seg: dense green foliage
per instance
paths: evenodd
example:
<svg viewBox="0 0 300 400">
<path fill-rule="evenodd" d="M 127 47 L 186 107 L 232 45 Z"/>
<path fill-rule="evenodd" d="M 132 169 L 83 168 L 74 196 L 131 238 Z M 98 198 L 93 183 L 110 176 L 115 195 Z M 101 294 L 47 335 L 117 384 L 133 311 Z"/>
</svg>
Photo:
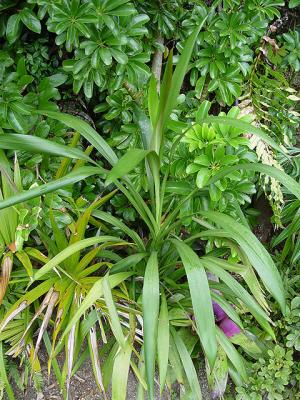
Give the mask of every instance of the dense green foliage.
<svg viewBox="0 0 300 400">
<path fill-rule="evenodd" d="M 199 370 L 205 371 L 212 399 L 296 399 L 300 392 L 300 371 L 296 362 L 300 353 L 299 297 L 300 233 L 300 172 L 298 95 L 300 63 L 298 1 L 225 0 L 204 1 L 80 0 L 3 0 L 0 5 L 0 262 L 0 399 L 4 393 L 10 400 L 17 399 L 16 389 L 23 391 L 31 383 L 41 397 L 44 379 L 39 352 L 42 348 L 48 359 L 48 373 L 54 374 L 64 399 L 69 399 L 72 379 L 86 359 L 90 360 L 99 392 L 104 399 L 111 383 L 113 400 L 124 400 L 130 369 L 137 379 L 137 399 L 154 399 L 157 390 L 171 392 L 177 399 L 202 399 Z"/>
</svg>

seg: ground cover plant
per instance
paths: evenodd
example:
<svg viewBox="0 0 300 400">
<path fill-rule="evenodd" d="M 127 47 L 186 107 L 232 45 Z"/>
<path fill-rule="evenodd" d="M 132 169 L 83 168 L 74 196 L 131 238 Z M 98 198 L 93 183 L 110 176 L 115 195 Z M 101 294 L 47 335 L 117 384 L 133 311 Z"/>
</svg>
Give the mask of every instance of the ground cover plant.
<svg viewBox="0 0 300 400">
<path fill-rule="evenodd" d="M 156 399 L 159 394 L 182 399 L 204 399 L 198 371 L 205 375 L 211 399 L 296 399 L 300 392 L 299 283 L 300 238 L 299 233 L 299 96 L 299 1 L 210 1 L 46 0 L 5 0 L 0 3 L 0 175 L 0 245 L 1 249 L 0 308 L 0 398 L 15 399 L 30 386 L 34 386 L 38 397 L 42 399 L 46 376 L 42 373 L 41 348 L 47 353 L 47 374 L 54 374 L 63 399 L 71 399 L 70 384 L 85 361 L 89 360 L 99 392 L 99 398 L 126 399 L 129 375 L 135 375 L 137 399 Z"/>
</svg>

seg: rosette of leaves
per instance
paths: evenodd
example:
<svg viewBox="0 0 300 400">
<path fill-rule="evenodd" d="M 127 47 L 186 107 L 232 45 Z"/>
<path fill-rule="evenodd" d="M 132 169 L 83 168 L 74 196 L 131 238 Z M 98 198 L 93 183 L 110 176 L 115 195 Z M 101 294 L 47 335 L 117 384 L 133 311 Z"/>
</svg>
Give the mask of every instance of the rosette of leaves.
<svg viewBox="0 0 300 400">
<path fill-rule="evenodd" d="M 180 29 L 180 21 L 184 12 L 183 7 L 184 0 L 165 0 L 161 1 L 157 0 L 152 0 L 146 3 L 142 1 L 136 2 L 136 6 L 138 10 L 149 15 L 150 19 L 149 24 L 149 29 L 154 37 L 161 36 L 166 39 L 177 39 Z"/>
<path fill-rule="evenodd" d="M 222 73 L 210 81 L 207 88 L 208 92 L 215 92 L 217 101 L 221 103 L 225 103 L 227 105 L 232 105 L 235 99 L 241 95 L 242 91 L 242 87 L 241 87 L 243 80 L 242 76 L 241 76 L 239 67 L 232 66 L 225 71 L 225 73 Z"/>
<path fill-rule="evenodd" d="M 75 51 L 75 59 L 64 62 L 64 69 L 69 72 L 72 72 L 74 79 L 73 88 L 76 94 L 83 87 L 86 97 L 91 98 L 93 93 L 94 83 L 102 90 L 106 89 L 115 90 L 119 89 L 125 79 L 136 86 L 139 86 L 146 81 L 149 75 L 149 69 L 145 64 L 149 59 L 149 54 L 142 52 L 142 44 L 135 38 L 144 35 L 146 31 L 143 25 L 150 19 L 145 15 L 135 15 L 137 16 L 119 18 L 119 35 L 116 37 L 113 32 L 106 27 L 91 29 L 90 39 L 81 42 L 80 48 Z"/>
<path fill-rule="evenodd" d="M 300 72 L 300 32 L 299 30 L 295 30 L 283 34 L 281 39 L 283 43 L 285 50 L 286 48 L 287 54 L 283 57 L 282 64 L 284 66 L 288 66 L 296 72 Z"/>
<path fill-rule="evenodd" d="M 219 14 L 219 18 L 215 24 L 214 29 L 217 30 L 221 38 L 220 43 L 220 49 L 222 50 L 229 46 L 232 50 L 240 44 L 247 44 L 248 35 L 247 33 L 251 30 L 251 26 L 246 20 L 246 16 L 243 12 L 233 13 L 226 13 L 224 12 Z"/>
<path fill-rule="evenodd" d="M 241 136 L 242 133 L 240 129 L 227 126 L 223 124 L 215 124 L 209 125 L 205 123 L 196 123 L 186 132 L 182 141 L 188 144 L 190 152 L 193 152 L 193 162 L 186 167 L 186 174 L 196 174 L 196 184 L 200 189 L 204 187 L 213 176 L 221 171 L 224 167 L 236 164 L 242 162 L 256 162 L 256 154 L 248 149 L 248 139 Z M 221 201 L 220 206 L 223 211 L 226 207 L 227 203 L 231 200 L 236 200 L 240 204 L 251 201 L 249 195 L 255 193 L 255 185 L 250 179 L 253 174 L 239 171 L 235 171 L 216 182 L 209 185 L 209 191 L 210 199 L 214 202 Z M 234 107 L 228 112 L 227 117 L 234 118 L 238 118 L 240 113 L 239 107 Z M 205 101 L 200 108 L 199 112 L 203 109 L 209 110 L 209 103 Z M 241 117 L 241 119 L 251 123 L 253 119 L 251 115 Z M 226 114 L 222 112 L 218 116 L 225 116 Z M 223 196 L 226 192 L 228 196 Z M 208 107 L 204 107 L 206 103 Z"/>
<path fill-rule="evenodd" d="M 207 184 L 211 177 L 218 173 L 224 166 L 228 166 L 232 165 L 237 164 L 239 160 L 238 157 L 232 154 L 227 154 L 226 150 L 224 145 L 221 144 L 216 146 L 210 145 L 206 146 L 203 154 L 199 155 L 195 157 L 193 163 L 188 166 L 186 170 L 187 174 L 193 174 L 197 173 L 196 180 L 196 185 L 201 189 Z M 227 187 L 227 180 L 230 179 L 226 177 L 221 179 L 217 182 L 215 184 L 211 184 L 209 188 L 209 193 L 212 200 L 216 201 L 220 200 L 223 191 L 225 191 Z"/>
<path fill-rule="evenodd" d="M 217 100 L 222 104 L 231 105 L 236 97 L 241 94 L 240 88 L 243 78 L 239 71 L 246 77 L 250 71 L 253 57 L 252 45 L 256 44 L 264 32 L 268 23 L 267 19 L 254 14 L 245 5 L 238 2 L 226 2 L 223 4 L 224 10 L 220 12 L 213 8 L 208 9 L 205 5 L 195 6 L 191 12 L 187 14 L 182 23 L 184 28 L 181 33 L 181 41 L 176 45 L 180 52 L 183 47 L 184 40 L 194 26 L 198 24 L 207 16 L 206 24 L 207 26 L 205 31 L 200 33 L 192 55 L 192 61 L 190 67 L 190 81 L 191 85 L 196 87 L 196 91 L 202 93 L 203 87 L 210 92 L 215 92 Z"/>
<path fill-rule="evenodd" d="M 47 27 L 50 32 L 54 32 L 57 34 L 55 41 L 57 45 L 65 44 L 66 51 L 70 52 L 75 48 L 79 48 L 79 38 L 83 36 L 84 37 L 89 38 L 91 34 L 90 30 L 90 26 L 96 24 L 97 20 L 92 3 L 84 4 L 79 0 L 64 0 L 60 3 L 51 5 L 51 9 L 49 11 L 49 18 L 47 22 Z"/>
<path fill-rule="evenodd" d="M 250 1 L 246 1 L 246 6 L 250 11 L 251 12 L 257 15 L 262 19 L 264 18 L 268 18 L 270 20 L 274 19 L 275 17 L 280 18 L 280 12 L 277 8 L 284 6 L 285 2 L 284 1 L 265 0 L 248 0 Z"/>
</svg>

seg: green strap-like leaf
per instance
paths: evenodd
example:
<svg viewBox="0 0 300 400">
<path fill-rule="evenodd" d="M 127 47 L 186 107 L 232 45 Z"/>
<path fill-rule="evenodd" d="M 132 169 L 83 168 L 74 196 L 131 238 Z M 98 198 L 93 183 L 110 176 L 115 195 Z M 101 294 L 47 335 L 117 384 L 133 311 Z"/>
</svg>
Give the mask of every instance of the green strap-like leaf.
<svg viewBox="0 0 300 400">
<path fill-rule="evenodd" d="M 102 220 L 110 224 L 114 227 L 116 227 L 122 231 L 132 239 L 143 252 L 145 248 L 145 247 L 144 243 L 138 234 L 133 230 L 129 228 L 119 219 L 105 212 L 99 211 L 100 210 L 96 210 L 92 212 L 93 216 Z"/>
<path fill-rule="evenodd" d="M 128 338 L 126 342 L 124 348 L 119 348 L 114 363 L 112 375 L 112 400 L 125 400 L 127 397 L 127 386 L 128 378 L 130 363 L 132 348 Z"/>
<path fill-rule="evenodd" d="M 160 383 L 160 393 L 162 393 L 164 389 L 166 378 L 168 365 L 169 353 L 169 323 L 168 308 L 165 294 L 162 291 L 162 296 L 160 312 L 159 316 L 158 329 L 158 338 L 157 342 L 158 354 L 159 377 Z"/>
<path fill-rule="evenodd" d="M 13 205 L 24 202 L 31 199 L 50 193 L 67 186 L 83 180 L 90 176 L 95 175 L 104 174 L 104 170 L 99 167 L 81 167 L 70 173 L 62 178 L 56 180 L 34 188 L 17 194 L 6 199 L 0 201 L 0 210 Z"/>
<path fill-rule="evenodd" d="M 81 250 L 99 243 L 111 242 L 114 243 L 120 242 L 120 239 L 112 236 L 102 236 L 100 237 L 95 237 L 84 239 L 75 243 L 70 245 L 54 257 L 36 272 L 33 277 L 33 280 L 38 280 L 42 278 L 46 274 L 52 270 L 53 268 L 57 266 L 73 254 Z"/>
<path fill-rule="evenodd" d="M 261 308 L 253 298 L 243 287 L 240 283 L 235 280 L 233 276 L 223 269 L 222 260 L 219 261 L 216 257 L 203 257 L 201 259 L 206 268 L 210 270 L 213 274 L 220 278 L 234 293 L 248 308 L 249 310 L 264 329 L 275 339 L 273 331 L 269 323 L 270 319 L 263 309 Z"/>
<path fill-rule="evenodd" d="M 247 374 L 245 366 L 243 359 L 233 345 L 222 331 L 218 328 L 216 328 L 217 336 L 218 341 L 219 343 L 234 366 L 235 368 L 243 379 L 243 380 L 247 380 Z"/>
<path fill-rule="evenodd" d="M 96 301 L 103 297 L 103 289 L 102 282 L 103 278 L 99 278 L 99 279 L 92 287 L 69 322 L 67 326 L 64 331 L 57 347 L 59 347 L 61 343 L 63 343 L 65 337 L 71 329 L 72 327 L 91 306 L 95 304 Z M 122 272 L 124 273 L 119 273 L 109 276 L 109 282 L 110 288 L 114 288 L 133 274 L 130 272 Z"/>
<path fill-rule="evenodd" d="M 13 390 L 11 385 L 9 382 L 6 370 L 7 366 L 8 367 L 5 362 L 4 356 L 3 347 L 2 341 L 0 341 L 0 376 L 2 383 L 4 386 L 9 400 L 15 400 L 15 398 Z"/>
<path fill-rule="evenodd" d="M 63 123 L 78 132 L 90 142 L 108 162 L 112 165 L 117 163 L 118 159 L 115 153 L 111 147 L 107 143 L 88 123 L 77 117 L 64 113 L 54 111 L 42 110 L 37 110 L 38 113 L 49 117 L 57 120 Z"/>
<path fill-rule="evenodd" d="M 183 341 L 176 331 L 172 327 L 172 336 L 176 345 L 183 367 L 185 371 L 186 375 L 188 381 L 193 394 L 193 398 L 198 400 L 202 400 L 202 395 L 198 377 L 192 360 L 188 351 Z"/>
<path fill-rule="evenodd" d="M 152 252 L 147 263 L 144 279 L 142 304 L 143 306 L 143 325 L 144 339 L 145 361 L 146 374 L 148 387 L 148 396 L 149 400 L 154 400 L 154 376 L 156 352 L 157 336 L 157 332 L 159 309 L 159 282 L 158 261 L 156 252 Z"/>
<path fill-rule="evenodd" d="M 285 297 L 283 284 L 279 273 L 271 257 L 267 251 L 252 232 L 243 225 L 237 222 L 232 218 L 222 213 L 210 211 L 200 212 L 200 214 L 206 217 L 224 229 L 228 234 L 233 239 L 239 244 L 247 256 L 254 268 L 258 273 L 267 289 L 279 303 L 283 313 L 285 312 Z"/>
<path fill-rule="evenodd" d="M 204 351 L 211 366 L 213 366 L 217 352 L 217 344 L 215 332 L 215 323 L 209 286 L 206 273 L 203 264 L 197 255 L 188 245 L 181 241 L 176 239 L 172 240 L 179 254 L 185 269 L 187 277 L 196 321 L 197 329 L 201 342 Z"/>
<path fill-rule="evenodd" d="M 147 253 L 137 253 L 129 256 L 125 258 L 123 258 L 119 261 L 114 264 L 110 271 L 110 274 L 118 273 L 120 272 L 124 272 L 130 268 L 131 268 L 137 265 L 142 259 L 146 257 Z"/>
<path fill-rule="evenodd" d="M 72 148 L 49 140 L 34 136 L 29 135 L 17 134 L 4 134 L 0 136 L 0 148 L 2 149 L 21 150 L 36 153 L 40 153 L 53 154 L 59 156 L 85 160 L 86 161 L 94 163 L 95 162 L 82 151 L 76 148 Z"/>
<path fill-rule="evenodd" d="M 117 309 L 114 302 L 109 283 L 108 277 L 107 275 L 103 278 L 102 282 L 103 294 L 104 294 L 105 302 L 109 312 L 110 318 L 110 323 L 112 331 L 121 348 L 124 350 L 125 346 L 125 339 L 119 318 L 118 314 Z"/>
<path fill-rule="evenodd" d="M 199 33 L 203 26 L 207 18 L 206 16 L 202 21 L 194 30 L 185 43 L 184 48 L 174 72 L 171 85 L 163 112 L 161 126 L 164 127 L 169 118 L 172 111 L 176 104 L 184 78 L 186 74 L 194 46 Z"/>
</svg>

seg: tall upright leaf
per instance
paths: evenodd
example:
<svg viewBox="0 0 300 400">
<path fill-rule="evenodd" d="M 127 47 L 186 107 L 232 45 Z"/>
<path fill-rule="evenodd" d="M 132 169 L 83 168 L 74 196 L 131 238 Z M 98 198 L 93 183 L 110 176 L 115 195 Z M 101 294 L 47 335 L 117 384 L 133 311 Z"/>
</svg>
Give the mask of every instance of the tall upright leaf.
<svg viewBox="0 0 300 400">
<path fill-rule="evenodd" d="M 217 352 L 217 344 L 215 330 L 215 323 L 209 286 L 206 273 L 203 264 L 195 252 L 186 244 L 179 240 L 175 239 L 172 241 L 176 248 L 184 265 L 187 277 L 196 321 L 197 329 L 201 342 L 204 351 L 211 366 L 214 364 Z"/>
<path fill-rule="evenodd" d="M 157 253 L 156 252 L 152 252 L 147 263 L 144 279 L 142 304 L 143 308 L 143 317 L 144 321 L 143 323 L 144 339 L 145 361 L 146 375 L 147 379 L 149 400 L 154 400 L 154 379 L 157 338 L 157 332 L 159 309 L 159 277 Z"/>
</svg>

